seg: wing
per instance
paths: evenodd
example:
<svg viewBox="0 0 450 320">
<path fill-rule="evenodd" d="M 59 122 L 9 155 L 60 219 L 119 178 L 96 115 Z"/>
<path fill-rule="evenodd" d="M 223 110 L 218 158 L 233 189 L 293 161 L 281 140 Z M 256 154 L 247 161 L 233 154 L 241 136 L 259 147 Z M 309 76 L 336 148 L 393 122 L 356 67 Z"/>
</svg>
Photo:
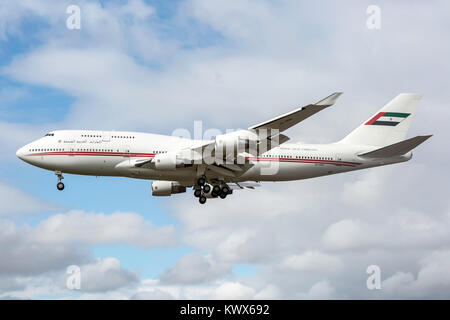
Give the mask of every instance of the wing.
<svg viewBox="0 0 450 320">
<path fill-rule="evenodd" d="M 265 129 L 270 130 L 275 129 L 281 132 L 291 127 L 308 118 L 318 112 L 328 107 L 333 105 L 342 93 L 343 92 L 336 92 L 314 104 L 310 104 L 306 106 L 297 109 L 285 114 L 262 123 L 256 125 L 249 128 L 249 130 L 256 130 Z"/>
<path fill-rule="evenodd" d="M 288 137 L 280 133 L 306 119 L 318 112 L 334 104 L 342 93 L 336 92 L 321 100 L 319 102 L 302 107 L 270 120 L 251 127 L 243 131 L 254 136 L 256 132 L 257 143 L 266 146 L 265 152 L 289 140 Z M 181 161 L 185 163 L 195 164 L 195 162 L 209 160 L 206 169 L 212 171 L 221 176 L 232 177 L 237 177 L 253 166 L 251 162 L 244 160 L 248 157 L 253 155 L 244 153 L 238 154 L 229 162 L 222 164 L 214 162 L 214 150 L 215 140 L 197 142 L 192 146 L 178 151 L 176 156 Z M 145 158 L 119 164 L 118 166 L 125 166 L 144 167 L 151 166 L 153 158 Z M 238 158 L 243 158 L 244 161 L 237 162 Z M 203 152 L 208 149 L 213 152 Z M 208 159 L 204 158 L 206 153 Z"/>
<path fill-rule="evenodd" d="M 247 132 L 252 132 L 256 134 L 258 140 L 257 143 L 266 146 L 265 151 L 267 151 L 289 140 L 289 138 L 280 132 L 285 130 L 304 120 L 318 112 L 334 104 L 342 93 L 340 92 L 336 92 L 321 100 L 319 102 L 302 107 L 280 116 L 254 126 L 250 127 Z M 207 169 L 213 171 L 217 174 L 224 176 L 233 177 L 239 176 L 253 166 L 252 162 L 245 161 L 245 164 L 236 164 L 236 161 L 225 164 L 217 164 L 212 161 L 210 165 L 207 165 Z M 205 148 L 213 148 L 215 141 L 207 141 L 189 149 L 201 158 Z M 236 160 L 240 157 L 246 157 L 246 154 L 238 154 L 234 160 Z"/>
</svg>

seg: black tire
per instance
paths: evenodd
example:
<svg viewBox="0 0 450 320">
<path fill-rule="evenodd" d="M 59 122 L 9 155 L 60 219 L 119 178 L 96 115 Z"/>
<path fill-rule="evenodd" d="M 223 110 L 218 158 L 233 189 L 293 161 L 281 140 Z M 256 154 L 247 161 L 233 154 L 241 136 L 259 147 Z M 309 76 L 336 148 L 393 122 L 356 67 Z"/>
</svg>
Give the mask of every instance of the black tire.
<svg viewBox="0 0 450 320">
<path fill-rule="evenodd" d="M 201 177 L 197 180 L 197 184 L 202 187 L 203 186 L 205 185 L 206 181 L 207 180 L 203 177 Z"/>
<path fill-rule="evenodd" d="M 202 192 L 202 190 L 200 189 L 195 189 L 194 194 L 195 197 L 199 198 L 201 196 Z"/>
<path fill-rule="evenodd" d="M 57 185 L 57 189 L 60 191 L 64 190 L 64 184 L 62 182 L 58 182 Z"/>
<path fill-rule="evenodd" d="M 215 197 L 219 196 L 219 193 L 214 191 L 214 188 L 212 192 L 211 191 L 211 196 L 215 198 Z"/>
<path fill-rule="evenodd" d="M 203 187 L 203 191 L 206 193 L 209 193 L 211 189 L 211 186 L 209 184 L 205 184 Z"/>
<path fill-rule="evenodd" d="M 220 196 L 221 199 L 225 199 L 227 197 L 227 193 L 221 192 L 219 196 Z"/>
<path fill-rule="evenodd" d="M 207 199 L 206 198 L 206 197 L 202 195 L 202 196 L 199 197 L 199 203 L 201 204 L 205 204 Z"/>
<path fill-rule="evenodd" d="M 222 186 L 221 192 L 226 194 L 230 194 L 230 188 L 228 186 L 224 186 L 223 188 Z"/>
<path fill-rule="evenodd" d="M 215 192 L 213 193 L 217 195 L 216 196 L 220 194 L 221 190 L 220 186 L 217 185 L 213 187 L 212 192 Z"/>
</svg>

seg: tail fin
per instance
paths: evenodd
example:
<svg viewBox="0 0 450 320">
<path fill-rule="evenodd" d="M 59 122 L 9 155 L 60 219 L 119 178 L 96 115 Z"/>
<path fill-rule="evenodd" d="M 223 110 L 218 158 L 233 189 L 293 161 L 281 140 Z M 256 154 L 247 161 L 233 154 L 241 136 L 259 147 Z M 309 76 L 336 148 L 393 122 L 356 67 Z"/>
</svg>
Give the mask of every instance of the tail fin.
<svg viewBox="0 0 450 320">
<path fill-rule="evenodd" d="M 374 115 L 354 130 L 339 142 L 344 143 L 363 145 L 380 146 L 390 145 L 404 140 L 411 123 L 413 116 L 421 97 L 419 94 L 407 93 L 401 93 L 383 107 Z"/>
<path fill-rule="evenodd" d="M 426 136 L 418 136 L 396 143 L 392 144 L 388 146 L 377 149 L 373 151 L 358 155 L 364 158 L 385 158 L 399 156 L 403 155 L 415 148 L 422 143 L 432 136 L 431 134 Z"/>
</svg>

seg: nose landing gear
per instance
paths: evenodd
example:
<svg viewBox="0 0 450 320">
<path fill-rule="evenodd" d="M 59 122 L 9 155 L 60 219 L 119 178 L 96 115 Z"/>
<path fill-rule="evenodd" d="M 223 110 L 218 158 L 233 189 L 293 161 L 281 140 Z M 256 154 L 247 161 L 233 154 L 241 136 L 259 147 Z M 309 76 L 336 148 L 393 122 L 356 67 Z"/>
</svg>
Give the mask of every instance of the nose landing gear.
<svg viewBox="0 0 450 320">
<path fill-rule="evenodd" d="M 63 175 L 62 177 L 62 172 L 58 171 L 55 171 L 55 176 L 56 174 L 58 178 L 57 189 L 60 191 L 64 190 L 64 183 L 62 183 L 62 179 L 64 179 Z"/>
</svg>

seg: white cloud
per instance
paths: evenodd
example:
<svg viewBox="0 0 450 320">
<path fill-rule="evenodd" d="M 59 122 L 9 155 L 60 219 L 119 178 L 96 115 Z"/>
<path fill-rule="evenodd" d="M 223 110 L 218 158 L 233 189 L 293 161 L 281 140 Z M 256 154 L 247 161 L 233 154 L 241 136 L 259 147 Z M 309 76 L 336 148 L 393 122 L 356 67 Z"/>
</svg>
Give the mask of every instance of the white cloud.
<svg viewBox="0 0 450 320">
<path fill-rule="evenodd" d="M 9 220 L 0 220 L 0 248 L 3 256 L 0 262 L 0 274 L 13 274 L 17 275 L 40 274 L 49 271 L 61 270 L 72 264 L 79 265 L 89 261 L 90 257 L 87 245 L 104 244 L 124 244 L 146 248 L 173 246 L 176 241 L 173 226 L 156 227 L 150 222 L 145 220 L 139 215 L 131 213 L 96 214 L 79 211 L 71 211 L 65 214 L 56 214 L 42 221 L 36 226 L 25 225 L 20 226 Z"/>
<path fill-rule="evenodd" d="M 50 210 L 55 210 L 56 206 L 46 203 L 16 188 L 0 182 L 0 216 L 12 216 L 23 213 L 42 212 Z"/>
<path fill-rule="evenodd" d="M 162 281 L 170 283 L 199 283 L 209 281 L 217 278 L 226 274 L 231 273 L 232 267 L 225 263 L 217 261 L 210 255 L 203 255 L 197 252 L 194 252 L 182 257 L 177 261 L 176 265 L 165 272 L 160 277 Z"/>
<path fill-rule="evenodd" d="M 94 262 L 88 264 L 82 265 L 80 270 L 81 282 L 80 290 L 87 292 L 95 292 L 102 291 L 100 292 L 115 290 L 122 287 L 138 283 L 138 277 L 136 274 L 123 269 L 118 259 L 109 257 L 111 258 L 99 258 Z"/>
<path fill-rule="evenodd" d="M 412 282 L 413 283 L 415 279 L 413 274 L 409 272 L 396 272 L 396 273 L 388 278 L 382 282 L 382 289 L 386 291 L 387 294 L 393 294 L 397 292 L 398 294 L 399 289 L 404 288 L 410 286 Z M 405 293 L 404 291 L 403 294 Z"/>
<path fill-rule="evenodd" d="M 341 250 L 359 248 L 365 246 L 371 242 L 371 236 L 369 232 L 367 227 L 361 222 L 356 220 L 346 219 L 335 223 L 331 224 L 326 230 L 323 236 L 323 241 L 325 246 L 330 249 L 336 249 Z"/>
<path fill-rule="evenodd" d="M 425 298 L 445 299 L 450 289 L 450 274 L 448 271 L 450 268 L 450 250 L 439 250 L 431 253 L 421 260 L 421 267 L 417 274 L 416 279 L 411 272 L 398 272 L 393 275 L 382 282 L 382 290 L 385 290 L 387 295 L 392 297 Z"/>
<path fill-rule="evenodd" d="M 142 216 L 134 213 L 124 213 L 118 212 L 110 214 L 96 213 L 88 213 L 81 211 L 71 211 L 67 213 L 54 215 L 45 220 L 40 222 L 36 229 L 36 241 L 43 243 L 54 243 L 97 244 L 120 243 L 148 248 L 158 246 L 165 247 L 174 245 L 175 241 L 175 231 L 173 226 L 156 227 L 149 221 L 145 221 Z"/>
<path fill-rule="evenodd" d="M 0 155 L 0 160 L 9 160 L 14 159 L 14 161 L 19 161 L 16 156 L 16 152 L 19 148 L 28 143 L 41 137 L 46 133 L 53 129 L 46 124 L 35 125 L 31 125 L 18 123 L 9 123 L 0 121 L 0 145 L 3 151 Z"/>
<path fill-rule="evenodd" d="M 0 220 L 0 250 L 2 253 L 2 259 L 0 259 L 0 274 L 19 275 L 28 275 L 39 274 L 65 268 L 71 264 L 80 264 L 88 261 L 89 257 L 88 251 L 84 248 L 79 247 L 72 244 L 50 243 L 43 244 L 38 242 L 33 228 L 27 225 L 19 226 L 10 221 Z"/>
<path fill-rule="evenodd" d="M 369 203 L 374 206 L 378 204 L 381 199 L 383 185 L 385 185 L 387 181 L 386 181 L 385 177 L 392 176 L 394 170 L 391 167 L 387 170 L 372 170 L 365 172 L 355 181 L 345 183 L 342 192 L 342 196 L 344 201 L 350 204 L 356 204 L 361 205 Z"/>
<path fill-rule="evenodd" d="M 255 294 L 254 298 L 258 300 L 267 300 L 280 299 L 282 294 L 277 286 L 269 284 L 265 287 Z"/>
<path fill-rule="evenodd" d="M 130 298 L 133 300 L 171 300 L 175 298 L 169 293 L 158 289 L 157 289 L 152 290 L 140 291 L 139 291 Z"/>
<path fill-rule="evenodd" d="M 2 9 L 0 12 L 0 39 L 5 40 L 9 37 L 25 37 L 25 35 L 22 31 L 21 27 L 21 23 L 25 18 L 34 17 L 40 19 L 42 23 L 47 23 L 51 24 L 56 22 L 56 15 L 51 15 L 51 13 L 60 12 L 65 13 L 65 8 L 62 2 L 55 3 L 47 0 L 36 2 L 37 1 L 27 0 L 18 2 L 13 0 L 2 1 Z M 64 14 L 61 19 L 61 21 L 64 17 Z"/>
<path fill-rule="evenodd" d="M 1 276 L 0 279 L 0 293 L 13 291 L 22 290 L 26 287 L 14 278 L 6 276 Z"/>
<path fill-rule="evenodd" d="M 234 299 L 238 300 L 247 299 L 252 299 L 255 293 L 254 289 L 238 282 L 225 282 L 215 289 L 212 295 L 213 299 L 220 299 L 227 300 Z"/>
<path fill-rule="evenodd" d="M 118 259 L 113 257 L 99 258 L 93 260 L 89 257 L 79 263 L 81 285 L 80 289 L 67 289 L 67 282 L 71 275 L 67 273 L 65 268 L 45 272 L 37 275 L 6 277 L 0 278 L 0 300 L 4 297 L 14 297 L 22 299 L 38 299 L 43 296 L 64 299 L 124 299 L 128 298 L 130 292 L 134 292 L 139 283 L 139 277 L 137 274 L 124 269 Z M 8 282 L 2 281 L 8 279 Z"/>
<path fill-rule="evenodd" d="M 307 293 L 302 296 L 305 299 L 333 299 L 335 296 L 335 288 L 332 286 L 330 284 L 327 280 L 324 280 L 314 284 Z"/>
<path fill-rule="evenodd" d="M 330 272 L 336 271 L 342 268 L 342 263 L 339 257 L 322 253 L 315 251 L 309 251 L 299 255 L 293 255 L 287 256 L 281 264 L 282 268 L 288 269 L 300 272 Z"/>
</svg>

